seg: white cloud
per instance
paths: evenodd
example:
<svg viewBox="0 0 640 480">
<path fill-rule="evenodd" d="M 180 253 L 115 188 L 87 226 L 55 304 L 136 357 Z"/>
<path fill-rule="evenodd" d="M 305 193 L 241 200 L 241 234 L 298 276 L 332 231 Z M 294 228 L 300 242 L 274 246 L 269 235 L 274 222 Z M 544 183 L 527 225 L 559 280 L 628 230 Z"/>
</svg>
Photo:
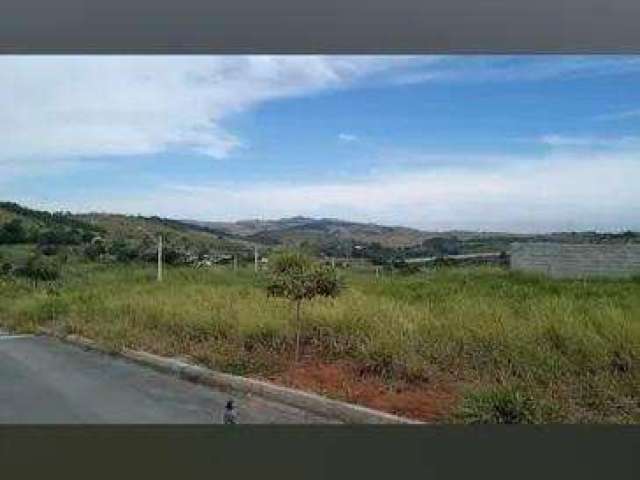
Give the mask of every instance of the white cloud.
<svg viewBox="0 0 640 480">
<path fill-rule="evenodd" d="M 15 171 L 18 162 L 39 162 L 73 158 L 105 156 L 125 156 L 157 153 L 172 147 L 188 148 L 215 158 L 223 158 L 244 142 L 223 127 L 223 119 L 265 101 L 348 86 L 364 77 L 421 60 L 409 57 L 287 56 L 183 56 L 176 57 L 136 56 L 2 56 L 0 62 L 0 129 L 3 133 L 3 144 L 0 150 L 0 165 L 9 163 Z"/>
<path fill-rule="evenodd" d="M 59 161 L 106 156 L 118 157 L 158 153 L 176 147 L 222 159 L 247 142 L 225 128 L 225 118 L 267 101 L 351 86 L 366 78 L 374 78 L 378 75 L 400 79 L 404 73 L 422 78 L 518 78 L 541 77 L 579 72 L 623 71 L 640 68 L 638 59 L 623 57 L 592 60 L 587 57 L 541 58 L 482 57 L 316 56 L 1 56 L 0 62 L 0 130 L 4 133 L 0 159 L 0 166 L 7 175 L 29 168 L 58 168 Z M 338 137 L 345 142 L 356 140 L 352 133 L 343 133 Z"/>
<path fill-rule="evenodd" d="M 610 113 L 599 115 L 594 118 L 597 120 L 608 121 L 625 120 L 629 119 L 640 118 L 640 109 L 632 109 L 628 110 Z"/>
<path fill-rule="evenodd" d="M 358 140 L 358 136 L 348 133 L 341 133 L 338 135 L 338 139 L 343 142 L 350 143 L 348 142 L 353 142 Z"/>
<path fill-rule="evenodd" d="M 157 153 L 176 147 L 223 159 L 246 142 L 225 127 L 225 118 L 267 101 L 348 87 L 379 74 L 396 74 L 412 64 L 431 63 L 438 58 L 285 56 L 201 57 L 4 57 L 0 57 L 0 132 L 4 132 L 0 158 L 0 182 L 6 178 L 79 168 L 86 158 L 108 156 L 121 157 Z M 70 194 L 54 208 L 111 211 L 207 219 L 233 219 L 260 216 L 275 217 L 299 214 L 338 217 L 441 229 L 532 230 L 640 227 L 636 213 L 640 192 L 636 184 L 640 176 L 639 137 L 572 136 L 551 134 L 533 140 L 551 147 L 545 156 L 522 155 L 501 159 L 485 154 L 451 157 L 415 152 L 393 161 L 377 163 L 400 166 L 400 170 L 380 172 L 343 181 L 280 183 L 275 181 L 166 185 L 132 196 L 104 192 Z M 615 67 L 621 70 L 639 67 L 640 63 L 612 60 L 599 63 L 572 57 L 556 66 L 546 60 L 527 73 L 527 66 L 499 62 L 496 70 L 490 60 L 482 60 L 479 79 L 532 79 L 581 73 L 600 74 Z M 431 66 L 413 73 L 448 78 L 473 78 L 469 70 L 435 72 Z M 355 134 L 343 131 L 337 138 L 346 142 L 358 140 Z M 15 199 L 32 205 L 39 199 Z M 39 205 L 47 205 L 44 192 Z"/>
<path fill-rule="evenodd" d="M 640 147 L 640 137 L 630 136 L 605 137 L 603 136 L 570 136 L 553 134 L 543 136 L 538 139 L 540 143 L 544 144 L 551 147 L 599 148 L 628 149 L 635 147 Z"/>
<path fill-rule="evenodd" d="M 302 184 L 280 182 L 165 185 L 150 193 L 134 197 L 83 199 L 72 202 L 75 210 L 117 211 L 209 220 L 304 215 L 341 218 L 413 226 L 436 230 L 455 229 L 527 231 L 640 228 L 636 212 L 640 197 L 637 180 L 640 176 L 640 162 L 635 154 L 576 154 L 551 154 L 533 161 L 529 157 L 525 161 L 496 164 L 490 169 L 446 165 L 443 160 L 438 167 L 379 173 L 349 180 Z"/>
<path fill-rule="evenodd" d="M 572 78 L 588 76 L 614 75 L 640 71 L 640 59 L 636 56 L 588 56 L 570 55 L 566 56 L 548 55 L 520 55 L 512 56 L 445 57 L 437 66 L 424 70 L 418 69 L 408 72 L 401 72 L 393 78 L 393 83 L 404 85 L 432 82 L 501 82 L 518 81 L 522 82 L 539 81 L 556 78 Z"/>
</svg>

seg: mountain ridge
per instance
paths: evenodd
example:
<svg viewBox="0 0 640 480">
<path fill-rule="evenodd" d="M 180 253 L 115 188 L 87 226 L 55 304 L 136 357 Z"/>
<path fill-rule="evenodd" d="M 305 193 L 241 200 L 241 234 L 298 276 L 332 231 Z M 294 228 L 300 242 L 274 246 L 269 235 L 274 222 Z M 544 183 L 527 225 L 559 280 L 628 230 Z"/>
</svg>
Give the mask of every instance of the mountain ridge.
<svg viewBox="0 0 640 480">
<path fill-rule="evenodd" d="M 359 222 L 326 217 L 318 218 L 303 216 L 295 216 L 276 219 L 247 219 L 235 221 L 207 221 L 95 212 L 84 213 L 54 212 L 33 209 L 10 202 L 0 202 L 0 228 L 18 217 L 22 219 L 29 238 L 41 237 L 61 232 L 68 237 L 68 241 L 84 241 L 92 235 L 97 234 L 115 240 L 119 238 L 152 238 L 160 234 L 167 235 L 182 244 L 188 244 L 223 250 L 238 248 L 253 252 L 253 247 L 294 246 L 309 246 L 319 253 L 335 255 L 363 248 L 373 251 L 386 251 L 395 250 L 418 255 L 426 252 L 447 249 L 465 252 L 500 251 L 508 249 L 512 241 L 553 241 L 582 243 L 618 241 L 640 242 L 640 235 L 633 232 L 610 233 L 590 232 L 518 233 L 455 230 L 443 231 L 429 231 L 411 227 L 383 225 L 371 222 Z"/>
<path fill-rule="evenodd" d="M 436 231 L 421 230 L 417 228 L 397 225 L 385 225 L 373 222 L 359 222 L 327 217 L 318 218 L 302 216 L 295 216 L 276 219 L 247 219 L 226 222 L 222 221 L 180 220 L 186 224 L 202 226 L 232 235 L 238 236 L 270 244 L 283 243 L 294 243 L 298 241 L 321 240 L 321 235 L 328 235 L 337 240 L 370 243 L 379 243 L 383 246 L 392 248 L 412 246 L 436 237 L 450 238 L 455 237 L 462 239 L 502 236 L 516 238 L 528 235 L 519 233 L 470 231 L 460 230 Z"/>
</svg>

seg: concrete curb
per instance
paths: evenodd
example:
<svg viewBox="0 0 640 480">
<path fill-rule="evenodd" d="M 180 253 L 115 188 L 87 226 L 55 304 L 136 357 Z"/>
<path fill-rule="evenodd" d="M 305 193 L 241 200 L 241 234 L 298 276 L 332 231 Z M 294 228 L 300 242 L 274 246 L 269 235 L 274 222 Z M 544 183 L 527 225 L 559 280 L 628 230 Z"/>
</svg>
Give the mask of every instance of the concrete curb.
<svg viewBox="0 0 640 480">
<path fill-rule="evenodd" d="M 75 335 L 63 335 L 51 330 L 40 328 L 39 333 L 57 338 L 65 342 L 87 349 L 97 350 L 103 353 L 118 355 L 137 363 L 154 369 L 163 373 L 171 374 L 195 383 L 207 385 L 223 391 L 232 391 L 255 395 L 306 410 L 329 419 L 336 419 L 349 424 L 424 424 L 421 422 L 390 414 L 365 407 L 327 398 L 316 394 L 277 385 L 259 380 L 219 372 L 171 358 L 163 357 L 142 351 L 127 349 L 117 352 L 110 351 L 92 340 Z"/>
</svg>

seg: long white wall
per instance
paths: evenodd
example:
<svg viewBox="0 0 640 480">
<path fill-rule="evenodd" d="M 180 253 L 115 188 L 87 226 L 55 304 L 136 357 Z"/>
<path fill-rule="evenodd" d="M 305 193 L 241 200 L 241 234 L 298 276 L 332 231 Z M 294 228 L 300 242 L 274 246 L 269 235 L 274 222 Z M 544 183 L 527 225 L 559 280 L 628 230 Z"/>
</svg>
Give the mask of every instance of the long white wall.
<svg viewBox="0 0 640 480">
<path fill-rule="evenodd" d="M 640 275 L 640 244 L 572 244 L 550 243 L 514 243 L 511 247 L 510 264 L 512 269 L 517 270 L 543 273 L 555 278 L 615 277 L 628 277 Z"/>
</svg>

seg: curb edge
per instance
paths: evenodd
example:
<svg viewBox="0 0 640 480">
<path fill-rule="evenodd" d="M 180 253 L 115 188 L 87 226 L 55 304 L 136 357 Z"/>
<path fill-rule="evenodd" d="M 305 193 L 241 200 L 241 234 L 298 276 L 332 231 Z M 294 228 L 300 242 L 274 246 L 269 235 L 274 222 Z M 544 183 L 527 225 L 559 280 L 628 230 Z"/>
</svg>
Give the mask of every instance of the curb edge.
<svg viewBox="0 0 640 480">
<path fill-rule="evenodd" d="M 278 385 L 255 379 L 220 372 L 175 359 L 126 348 L 117 352 L 111 351 L 92 340 L 78 335 L 65 335 L 46 328 L 39 328 L 37 334 L 51 336 L 70 344 L 112 355 L 117 355 L 144 366 L 150 367 L 157 371 L 170 374 L 194 383 L 210 386 L 225 391 L 233 391 L 252 394 L 305 410 L 330 419 L 336 419 L 348 424 L 425 424 L 419 421 L 376 410 L 366 407 L 332 399 L 316 394 Z"/>
</svg>

